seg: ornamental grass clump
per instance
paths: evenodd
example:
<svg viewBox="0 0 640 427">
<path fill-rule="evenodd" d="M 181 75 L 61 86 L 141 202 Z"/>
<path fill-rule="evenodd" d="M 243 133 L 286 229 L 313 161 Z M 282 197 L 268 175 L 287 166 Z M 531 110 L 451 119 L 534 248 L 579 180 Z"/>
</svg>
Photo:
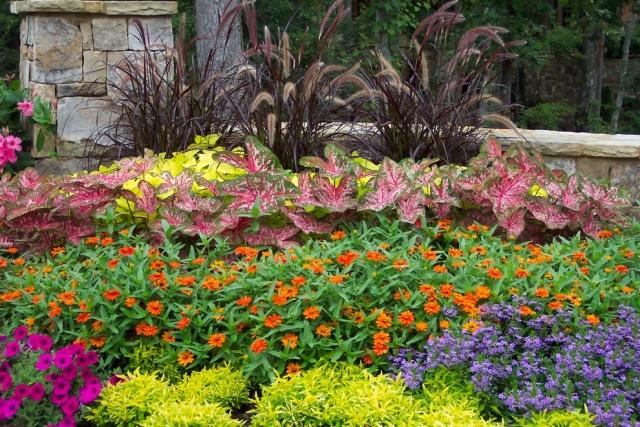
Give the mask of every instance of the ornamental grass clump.
<svg viewBox="0 0 640 427">
<path fill-rule="evenodd" d="M 506 304 L 483 306 L 481 318 L 485 324 L 473 332 L 445 333 L 442 337 L 431 339 L 422 351 L 405 349 L 396 357 L 392 357 L 393 370 L 401 375 L 409 388 L 417 388 L 431 371 L 438 368 L 457 369 L 468 372 L 477 392 L 492 396 L 509 414 L 526 415 L 534 412 L 564 410 L 571 411 L 586 408 L 594 417 L 594 423 L 601 426 L 622 425 L 633 425 L 639 421 L 637 409 L 640 402 L 640 353 L 640 318 L 634 309 L 620 305 L 612 324 L 602 325 L 597 318 L 589 317 L 576 326 L 565 309 L 553 314 L 530 318 L 537 308 L 534 303 L 519 308 Z M 572 327 L 578 327 L 578 332 L 570 333 Z M 528 306 L 531 311 L 522 309 Z"/>
<path fill-rule="evenodd" d="M 97 399 L 102 389 L 101 381 L 94 374 L 91 367 L 99 362 L 98 354 L 93 351 L 86 352 L 83 345 L 72 344 L 55 350 L 52 338 L 44 334 L 30 334 L 25 326 L 19 326 L 13 332 L 12 337 L 0 336 L 0 424 L 20 426 L 32 425 L 73 426 L 77 416 L 82 407 L 91 403 Z"/>
</svg>

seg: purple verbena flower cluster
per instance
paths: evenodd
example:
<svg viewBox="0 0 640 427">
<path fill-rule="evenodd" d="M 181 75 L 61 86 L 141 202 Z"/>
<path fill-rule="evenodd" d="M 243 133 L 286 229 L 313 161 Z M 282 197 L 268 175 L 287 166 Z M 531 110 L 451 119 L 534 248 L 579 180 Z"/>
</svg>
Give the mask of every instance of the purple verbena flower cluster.
<svg viewBox="0 0 640 427">
<path fill-rule="evenodd" d="M 640 426 L 640 317 L 632 308 L 620 307 L 615 321 L 610 325 L 592 326 L 585 322 L 574 327 L 569 313 L 561 311 L 552 316 L 544 315 L 528 320 L 521 317 L 513 304 L 484 305 L 482 316 L 485 325 L 473 333 L 447 333 L 441 337 L 429 340 L 422 352 L 404 348 L 396 357 L 391 357 L 392 369 L 401 374 L 409 388 L 419 388 L 426 374 L 437 368 L 466 369 L 476 390 L 495 398 L 514 414 L 528 414 L 534 411 L 580 410 L 586 407 L 595 417 L 595 424 L 605 426 Z"/>
<path fill-rule="evenodd" d="M 26 327 L 20 325 L 13 333 L 13 341 L 8 337 L 0 336 L 0 422 L 14 418 L 20 409 L 25 399 L 30 399 L 36 402 L 44 402 L 45 397 L 58 408 L 62 415 L 62 420 L 56 424 L 49 424 L 53 427 L 75 426 L 75 416 L 82 404 L 89 404 L 99 397 L 102 387 L 100 379 L 93 374 L 91 367 L 98 362 L 98 354 L 92 351 L 87 352 L 81 344 L 71 344 L 54 351 L 52 339 L 45 334 L 29 334 Z M 22 356 L 26 357 L 34 353 L 39 353 L 34 365 L 34 369 L 42 373 L 42 381 L 37 381 L 30 384 L 15 384 L 11 369 Z"/>
</svg>

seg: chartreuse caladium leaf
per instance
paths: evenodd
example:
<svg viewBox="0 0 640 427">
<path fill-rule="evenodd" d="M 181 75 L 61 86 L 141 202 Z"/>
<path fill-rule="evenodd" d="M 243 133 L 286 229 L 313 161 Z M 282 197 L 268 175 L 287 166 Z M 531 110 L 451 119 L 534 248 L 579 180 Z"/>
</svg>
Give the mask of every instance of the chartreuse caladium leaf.
<svg viewBox="0 0 640 427">
<path fill-rule="evenodd" d="M 360 208 L 375 211 L 379 211 L 393 204 L 402 194 L 408 190 L 409 184 L 405 169 L 400 165 L 389 158 L 385 158 L 375 178 L 373 185 L 373 190 L 367 194 L 361 204 Z"/>
</svg>

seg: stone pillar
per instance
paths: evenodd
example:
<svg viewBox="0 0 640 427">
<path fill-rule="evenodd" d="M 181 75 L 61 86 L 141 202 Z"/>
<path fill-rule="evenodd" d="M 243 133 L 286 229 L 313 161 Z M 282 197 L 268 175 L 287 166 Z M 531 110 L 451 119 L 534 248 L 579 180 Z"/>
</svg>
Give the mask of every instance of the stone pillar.
<svg viewBox="0 0 640 427">
<path fill-rule="evenodd" d="M 124 58 L 129 58 L 144 49 L 136 23 L 140 22 L 145 30 L 152 50 L 162 51 L 173 46 L 171 16 L 177 12 L 177 1 L 91 1 L 69 0 L 24 0 L 11 2 L 11 13 L 22 15 L 21 36 L 20 80 L 23 88 L 28 88 L 33 93 L 53 102 L 56 121 L 56 135 L 48 139 L 40 152 L 31 150 L 38 169 L 48 173 L 64 173 L 86 168 L 88 164 L 86 158 L 87 152 L 108 146 L 109 140 L 95 141 L 97 134 L 115 120 L 117 112 L 110 88 L 116 81 L 118 74 L 112 70 Z"/>
</svg>

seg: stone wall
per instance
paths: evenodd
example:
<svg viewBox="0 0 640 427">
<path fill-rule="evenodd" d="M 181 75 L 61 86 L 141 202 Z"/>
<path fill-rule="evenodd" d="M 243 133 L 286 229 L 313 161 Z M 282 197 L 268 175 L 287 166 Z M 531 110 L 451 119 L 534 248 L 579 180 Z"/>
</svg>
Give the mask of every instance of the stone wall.
<svg viewBox="0 0 640 427">
<path fill-rule="evenodd" d="M 640 135 L 615 135 L 561 132 L 542 130 L 520 130 L 520 136 L 511 130 L 496 129 L 491 132 L 505 147 L 519 140 L 541 153 L 549 166 L 563 170 L 569 174 L 579 173 L 585 176 L 608 182 L 629 192 L 633 199 L 640 199 Z"/>
<path fill-rule="evenodd" d="M 122 84 L 115 69 L 125 59 L 145 49 L 139 30 L 139 23 L 144 28 L 149 48 L 161 54 L 173 47 L 171 16 L 177 9 L 177 1 L 89 1 L 67 0 L 30 0 L 11 2 L 11 12 L 22 15 L 21 36 L 20 80 L 23 88 L 29 88 L 33 94 L 52 101 L 55 111 L 57 134 L 47 140 L 42 151 L 32 151 L 38 168 L 45 172 L 61 173 L 86 168 L 88 148 L 97 152 L 107 141 L 96 141 L 96 136 L 115 120 L 117 112 L 113 91 L 114 85 Z"/>
</svg>

